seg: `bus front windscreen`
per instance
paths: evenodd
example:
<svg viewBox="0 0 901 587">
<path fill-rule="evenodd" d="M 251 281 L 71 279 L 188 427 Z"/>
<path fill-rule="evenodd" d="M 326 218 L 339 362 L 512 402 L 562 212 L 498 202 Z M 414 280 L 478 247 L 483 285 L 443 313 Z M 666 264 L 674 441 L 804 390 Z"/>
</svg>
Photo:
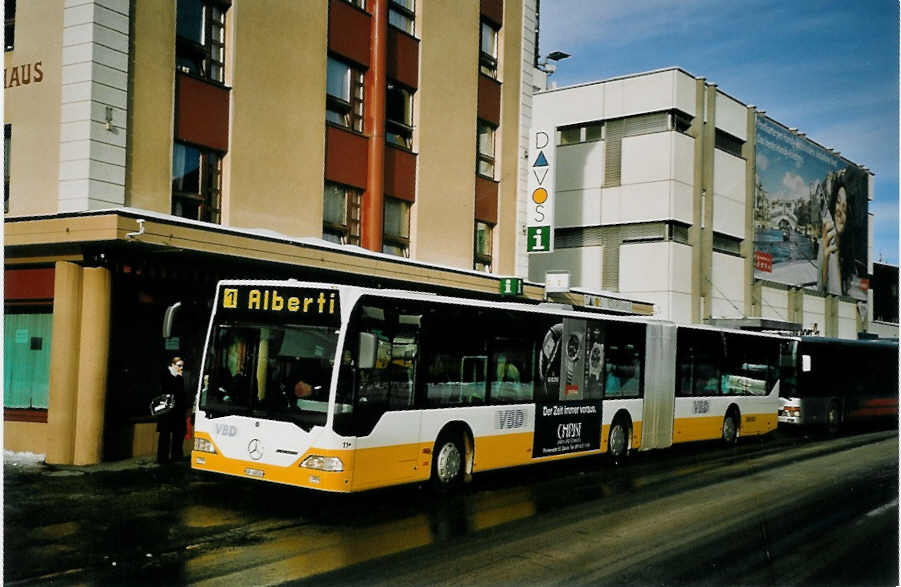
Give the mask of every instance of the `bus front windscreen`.
<svg viewBox="0 0 901 587">
<path fill-rule="evenodd" d="M 307 430 L 316 425 L 324 425 L 326 421 L 329 389 L 338 337 L 338 328 L 331 326 L 253 324 L 246 323 L 219 323 L 211 334 L 199 407 L 211 418 L 229 415 L 251 415 L 255 417 L 293 422 Z"/>
</svg>

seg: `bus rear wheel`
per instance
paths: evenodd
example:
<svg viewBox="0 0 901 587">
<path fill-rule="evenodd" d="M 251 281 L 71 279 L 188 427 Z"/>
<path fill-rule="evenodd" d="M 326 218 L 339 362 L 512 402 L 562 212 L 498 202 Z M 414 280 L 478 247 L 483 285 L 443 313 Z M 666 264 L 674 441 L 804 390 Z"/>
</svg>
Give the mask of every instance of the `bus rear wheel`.
<svg viewBox="0 0 901 587">
<path fill-rule="evenodd" d="M 465 454 L 462 441 L 459 436 L 448 434 L 442 434 L 436 442 L 433 452 L 431 478 L 432 486 L 439 491 L 446 492 L 458 486 L 462 481 L 464 474 L 464 460 Z"/>
<path fill-rule="evenodd" d="M 737 415 L 733 412 L 729 412 L 724 418 L 722 430 L 722 439 L 725 444 L 729 445 L 733 445 L 737 443 L 739 433 L 738 430 L 738 422 Z"/>
</svg>

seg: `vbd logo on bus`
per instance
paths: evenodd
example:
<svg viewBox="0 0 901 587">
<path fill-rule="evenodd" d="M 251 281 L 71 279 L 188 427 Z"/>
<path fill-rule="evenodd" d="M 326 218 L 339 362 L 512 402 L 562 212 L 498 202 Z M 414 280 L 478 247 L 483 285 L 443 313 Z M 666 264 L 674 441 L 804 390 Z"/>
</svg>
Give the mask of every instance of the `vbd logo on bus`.
<svg viewBox="0 0 901 587">
<path fill-rule="evenodd" d="M 525 420 L 525 410 L 516 409 L 514 410 L 498 410 L 496 413 L 497 416 L 496 425 L 497 430 L 520 428 L 523 427 Z"/>
<path fill-rule="evenodd" d="M 237 430 L 236 426 L 227 424 L 216 424 L 215 429 L 217 435 L 222 436 L 228 436 L 233 437 L 237 435 Z"/>
</svg>

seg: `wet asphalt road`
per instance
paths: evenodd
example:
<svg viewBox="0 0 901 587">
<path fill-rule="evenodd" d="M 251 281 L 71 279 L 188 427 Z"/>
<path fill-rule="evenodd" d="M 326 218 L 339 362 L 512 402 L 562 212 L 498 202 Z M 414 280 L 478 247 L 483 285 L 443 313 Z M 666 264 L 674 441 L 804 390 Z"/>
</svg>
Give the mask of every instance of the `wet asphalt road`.
<svg viewBox="0 0 901 587">
<path fill-rule="evenodd" d="M 831 439 L 780 433 L 764 440 L 747 439 L 734 449 L 711 444 L 640 454 L 623 468 L 595 458 L 479 475 L 460 495 L 436 499 L 428 490 L 410 486 L 340 497 L 231 478 L 196 476 L 183 465 L 158 466 L 138 461 L 88 470 L 46 466 L 4 469 L 4 583 L 9 584 L 272 584 L 295 581 L 323 584 L 437 584 L 782 585 L 898 585 L 898 438 L 896 429 Z"/>
</svg>

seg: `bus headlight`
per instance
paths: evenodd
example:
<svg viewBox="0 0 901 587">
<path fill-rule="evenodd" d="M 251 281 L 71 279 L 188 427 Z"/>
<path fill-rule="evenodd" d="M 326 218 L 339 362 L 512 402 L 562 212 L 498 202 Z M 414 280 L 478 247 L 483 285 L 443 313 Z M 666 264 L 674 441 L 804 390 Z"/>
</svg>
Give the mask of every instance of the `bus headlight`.
<svg viewBox="0 0 901 587">
<path fill-rule="evenodd" d="M 300 465 L 300 467 L 332 472 L 343 472 L 343 464 L 340 458 L 316 455 L 310 455 L 304 459 Z"/>
<path fill-rule="evenodd" d="M 211 441 L 203 438 L 195 437 L 194 442 L 194 451 L 205 452 L 215 454 L 216 451 Z"/>
</svg>

